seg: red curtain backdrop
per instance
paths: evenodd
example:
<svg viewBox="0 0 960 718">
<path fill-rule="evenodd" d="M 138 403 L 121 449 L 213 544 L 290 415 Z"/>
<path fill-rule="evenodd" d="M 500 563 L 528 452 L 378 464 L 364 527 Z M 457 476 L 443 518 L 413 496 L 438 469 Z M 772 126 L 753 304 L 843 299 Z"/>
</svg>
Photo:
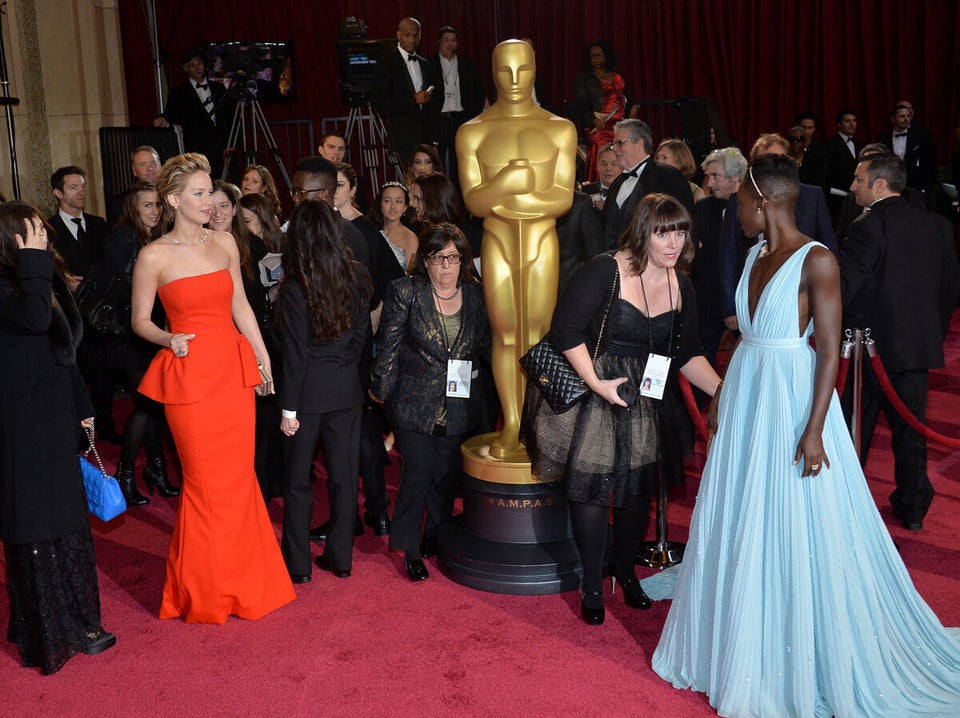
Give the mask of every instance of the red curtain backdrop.
<svg viewBox="0 0 960 718">
<path fill-rule="evenodd" d="M 351 14 L 365 19 L 371 37 L 393 37 L 400 17 L 416 16 L 424 27 L 420 54 L 434 55 L 438 27 L 449 24 L 457 28 L 461 53 L 477 61 L 490 85 L 489 58 L 495 42 L 511 37 L 530 37 L 537 48 L 538 70 L 549 103 L 557 105 L 573 97 L 573 84 L 586 44 L 600 38 L 610 43 L 618 55 L 618 66 L 634 96 L 640 99 L 712 96 L 730 132 L 747 147 L 760 131 L 787 132 L 797 111 L 810 108 L 822 116 L 817 136 L 822 141 L 836 132 L 834 114 L 846 106 L 858 111 L 858 137 L 867 142 L 889 125 L 889 110 L 895 100 L 910 99 L 920 122 L 933 130 L 941 165 L 946 164 L 953 146 L 953 129 L 959 122 L 956 103 L 960 78 L 960 4 L 953 0 L 892 3 L 880 0 L 584 0 L 407 0 L 258 0 L 157 1 L 159 43 L 172 59 L 165 64 L 174 85 L 185 79 L 178 60 L 184 49 L 206 41 L 245 40 L 294 42 L 297 100 L 263 105 L 269 120 L 312 118 L 318 131 L 323 117 L 346 115 L 337 84 L 336 47 L 338 21 Z M 149 42 L 142 2 L 123 2 L 120 7 L 131 123 L 148 124 L 157 111 Z"/>
</svg>

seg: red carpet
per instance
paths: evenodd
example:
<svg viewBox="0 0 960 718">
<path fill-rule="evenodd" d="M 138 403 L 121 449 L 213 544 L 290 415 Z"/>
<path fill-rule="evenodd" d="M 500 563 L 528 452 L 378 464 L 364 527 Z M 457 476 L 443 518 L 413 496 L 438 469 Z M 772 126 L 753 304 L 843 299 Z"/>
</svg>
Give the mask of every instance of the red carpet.
<svg viewBox="0 0 960 718">
<path fill-rule="evenodd" d="M 431 580 L 411 585 L 402 574 L 400 555 L 387 553 L 387 540 L 368 534 L 357 540 L 353 576 L 345 581 L 315 570 L 313 582 L 297 589 L 297 601 L 254 623 L 232 618 L 222 627 L 157 620 L 165 556 L 177 500 L 154 497 L 148 507 L 131 510 L 109 525 L 94 526 L 105 627 L 118 634 L 118 646 L 103 655 L 74 657 L 58 674 L 48 677 L 20 666 L 14 645 L 4 641 L 0 650 L 0 716 L 145 716 L 510 716 L 714 716 L 703 695 L 673 689 L 654 675 L 648 665 L 668 608 L 663 602 L 646 612 L 625 608 L 620 594 L 607 602 L 607 621 L 602 627 L 588 627 L 579 620 L 579 599 L 575 592 L 543 597 L 502 596 L 474 591 L 445 579 L 430 559 Z M 891 515 L 887 498 L 893 487 L 889 434 L 883 424 L 866 469 L 872 490 L 919 590 L 945 625 L 960 626 L 960 548 L 960 453 L 930 445 L 930 476 L 938 492 L 921 533 L 906 533 Z M 932 374 L 928 424 L 941 433 L 960 437 L 960 312 L 948 338 L 948 370 Z M 685 537 L 699 472 L 695 465 L 686 495 L 676 497 L 671 506 L 671 538 Z M 325 486 L 317 484 L 316 519 L 327 517 Z M 0 625 L 5 629 L 9 613 L 5 584 L 0 605 Z M 279 533 L 280 501 L 274 499 L 269 510 Z M 395 492 L 396 470 L 387 479 Z M 116 447 L 107 454 L 115 462 Z"/>
</svg>

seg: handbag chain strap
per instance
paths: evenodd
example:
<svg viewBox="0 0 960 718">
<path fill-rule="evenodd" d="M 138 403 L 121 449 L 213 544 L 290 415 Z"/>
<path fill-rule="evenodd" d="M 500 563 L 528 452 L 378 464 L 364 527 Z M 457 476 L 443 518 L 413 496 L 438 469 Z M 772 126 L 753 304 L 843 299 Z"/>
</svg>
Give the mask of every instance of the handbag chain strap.
<svg viewBox="0 0 960 718">
<path fill-rule="evenodd" d="M 89 441 L 89 447 L 83 454 L 86 458 L 92 450 L 97 463 L 104 476 L 108 476 L 101 458 L 95 444 L 94 437 L 94 427 L 84 427 Z"/>
<path fill-rule="evenodd" d="M 610 294 L 602 321 L 600 331 L 598 335 L 593 356 L 594 363 L 598 356 L 600 346 L 605 327 L 612 305 L 616 291 L 619 277 L 619 266 L 618 263 L 614 275 Z M 615 263 L 617 262 L 616 258 L 612 257 Z"/>
</svg>

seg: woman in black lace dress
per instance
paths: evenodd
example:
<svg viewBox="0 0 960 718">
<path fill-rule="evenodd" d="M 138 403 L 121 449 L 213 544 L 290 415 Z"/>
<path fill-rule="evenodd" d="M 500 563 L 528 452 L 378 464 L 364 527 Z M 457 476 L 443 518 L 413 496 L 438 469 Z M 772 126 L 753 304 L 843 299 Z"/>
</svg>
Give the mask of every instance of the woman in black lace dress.
<svg viewBox="0 0 960 718">
<path fill-rule="evenodd" d="M 3 445 L 0 466 L 0 533 L 3 543 L 11 615 L 6 638 L 17 645 L 24 667 L 39 667 L 44 674 L 56 673 L 76 652 L 95 654 L 114 646 L 117 637 L 101 628 L 99 593 L 93 543 L 87 514 L 86 499 L 76 453 L 83 425 L 92 427 L 94 412 L 76 365 L 75 351 L 83 330 L 80 317 L 61 274 L 62 262 L 49 246 L 47 231 L 35 207 L 19 202 L 0 204 L 0 377 L 0 441 Z"/>
<path fill-rule="evenodd" d="M 562 489 L 568 500 L 573 531 L 583 569 L 581 612 L 585 623 L 597 625 L 604 621 L 602 584 L 608 520 L 613 506 L 613 574 L 620 580 L 627 606 L 646 610 L 652 606 L 635 576 L 634 561 L 647 527 L 651 499 L 661 472 L 668 483 L 681 480 L 684 445 L 692 445 L 692 428 L 680 398 L 676 374 L 681 371 L 691 383 L 713 396 L 721 381 L 702 354 L 698 333 L 695 293 L 685 269 L 693 255 L 689 214 L 674 198 L 661 194 L 650 194 L 641 201 L 615 253 L 598 255 L 576 273 L 558 302 L 551 323 L 551 339 L 591 390 L 582 401 L 562 414 L 555 414 L 529 381 L 521 436 L 530 454 L 534 478 Z M 659 383 L 660 392 L 646 391 Z"/>
</svg>

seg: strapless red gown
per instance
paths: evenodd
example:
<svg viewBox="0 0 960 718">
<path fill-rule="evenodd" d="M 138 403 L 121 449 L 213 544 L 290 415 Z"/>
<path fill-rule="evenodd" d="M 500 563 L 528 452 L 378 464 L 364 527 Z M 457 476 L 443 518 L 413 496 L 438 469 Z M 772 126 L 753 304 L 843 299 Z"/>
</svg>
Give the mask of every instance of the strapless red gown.
<svg viewBox="0 0 960 718">
<path fill-rule="evenodd" d="M 187 357 L 177 358 L 169 348 L 160 350 L 138 387 L 142 394 L 163 403 L 183 469 L 180 503 L 168 553 L 160 619 L 185 616 L 188 623 L 224 623 L 230 614 L 254 620 L 295 599 L 295 594 L 259 489 L 254 469 L 255 397 L 253 389 L 260 381 L 256 357 L 248 341 L 236 330 L 231 311 L 233 280 L 227 269 L 172 281 L 158 289 L 173 333 L 195 333 Z"/>
</svg>

